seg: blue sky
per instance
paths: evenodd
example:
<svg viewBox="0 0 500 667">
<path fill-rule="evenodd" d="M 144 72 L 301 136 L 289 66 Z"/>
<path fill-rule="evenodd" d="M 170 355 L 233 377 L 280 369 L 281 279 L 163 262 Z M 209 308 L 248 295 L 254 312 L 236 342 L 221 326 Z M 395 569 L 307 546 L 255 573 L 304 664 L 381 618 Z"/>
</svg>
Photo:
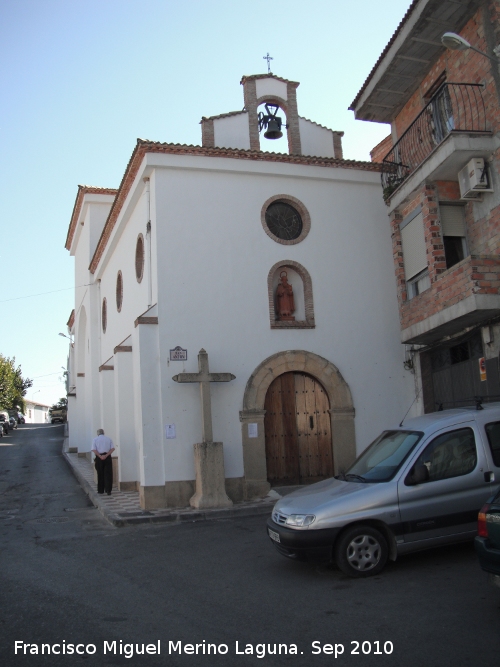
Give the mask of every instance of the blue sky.
<svg viewBox="0 0 500 667">
<path fill-rule="evenodd" d="M 64 245 L 78 184 L 118 187 L 137 137 L 166 142 L 197 144 L 201 142 L 200 118 L 239 109 L 243 107 L 241 75 L 266 72 L 265 54 L 271 53 L 273 73 L 298 82 L 299 114 L 344 133 L 344 158 L 369 159 L 369 150 L 388 134 L 388 126 L 355 121 L 348 107 L 410 4 L 409 0 L 367 1 L 317 0 L 271 3 L 260 0 L 0 0 L 0 75 L 3 102 L 0 106 L 0 217 L 3 241 L 0 249 L 1 295 L 0 354 L 15 356 L 25 375 L 36 379 L 28 397 L 49 405 L 64 394 L 61 366 L 66 366 L 67 341 L 57 334 L 64 331 L 73 303 L 73 261 Z M 21 298 L 55 290 L 65 291 Z"/>
</svg>

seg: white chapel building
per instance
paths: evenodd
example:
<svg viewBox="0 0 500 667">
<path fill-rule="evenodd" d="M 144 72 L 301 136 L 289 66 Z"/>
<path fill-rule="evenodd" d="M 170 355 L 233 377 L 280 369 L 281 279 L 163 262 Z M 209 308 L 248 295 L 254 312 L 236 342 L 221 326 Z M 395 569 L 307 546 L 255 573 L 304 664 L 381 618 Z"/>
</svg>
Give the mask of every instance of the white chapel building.
<svg viewBox="0 0 500 667">
<path fill-rule="evenodd" d="M 266 496 L 271 486 L 314 482 L 344 470 L 381 431 L 400 421 L 415 398 L 415 377 L 404 368 L 404 349 L 401 345 L 391 243 L 377 164 L 342 159 L 342 134 L 299 116 L 296 83 L 268 74 L 242 77 L 244 110 L 202 119 L 202 145 L 194 146 L 138 140 L 118 189 L 79 186 L 65 246 L 75 258 L 76 297 L 68 328 L 75 341 L 70 350 L 69 433 L 71 450 L 88 456 L 97 429 L 102 427 L 115 443 L 115 473 L 120 489 L 139 491 L 142 508 L 187 507 L 195 491 L 196 469 L 193 445 L 209 438 L 222 444 L 225 490 L 232 502 Z M 211 375 L 209 408 L 194 375 L 207 361 Z M 262 151 L 273 143 L 264 137 L 282 134 L 288 135 L 289 154 Z M 212 435 L 207 436 L 207 410 L 211 410 Z"/>
</svg>

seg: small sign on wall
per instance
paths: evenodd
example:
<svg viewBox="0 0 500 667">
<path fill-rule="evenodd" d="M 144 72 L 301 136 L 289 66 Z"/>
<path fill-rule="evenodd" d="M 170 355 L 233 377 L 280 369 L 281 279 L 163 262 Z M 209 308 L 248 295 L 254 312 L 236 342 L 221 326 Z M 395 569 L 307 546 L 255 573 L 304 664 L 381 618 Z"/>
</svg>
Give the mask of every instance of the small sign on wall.
<svg viewBox="0 0 500 667">
<path fill-rule="evenodd" d="M 187 359 L 187 349 L 183 349 L 182 347 L 178 346 L 177 345 L 174 349 L 170 349 L 170 361 L 186 361 Z"/>
<path fill-rule="evenodd" d="M 175 424 L 169 424 L 165 425 L 165 433 L 166 439 L 175 439 L 176 437 L 176 431 Z"/>
<path fill-rule="evenodd" d="M 251 438 L 257 438 L 258 436 L 258 424 L 256 423 L 248 423 L 248 437 Z"/>
<path fill-rule="evenodd" d="M 485 358 L 483 357 L 478 360 L 479 361 L 480 381 L 482 382 L 487 380 L 486 367 L 485 362 Z"/>
</svg>

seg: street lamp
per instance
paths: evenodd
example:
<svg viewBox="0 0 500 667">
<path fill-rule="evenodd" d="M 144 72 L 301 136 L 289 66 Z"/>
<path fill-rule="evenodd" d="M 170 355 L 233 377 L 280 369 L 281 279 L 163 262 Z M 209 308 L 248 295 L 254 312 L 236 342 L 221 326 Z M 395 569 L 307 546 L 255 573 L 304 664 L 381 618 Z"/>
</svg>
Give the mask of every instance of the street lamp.
<svg viewBox="0 0 500 667">
<path fill-rule="evenodd" d="M 476 52 L 486 57 L 495 63 L 500 64 L 500 60 L 487 54 L 473 46 L 464 38 L 456 33 L 451 32 L 447 32 L 442 35 L 441 40 L 442 44 L 447 48 L 451 50 L 455 50 L 464 51 L 471 49 Z M 496 48 L 495 51 L 496 54 Z"/>
<path fill-rule="evenodd" d="M 65 334 L 64 333 L 60 333 L 57 335 L 67 338 L 72 343 L 73 343 L 73 339 Z"/>
</svg>

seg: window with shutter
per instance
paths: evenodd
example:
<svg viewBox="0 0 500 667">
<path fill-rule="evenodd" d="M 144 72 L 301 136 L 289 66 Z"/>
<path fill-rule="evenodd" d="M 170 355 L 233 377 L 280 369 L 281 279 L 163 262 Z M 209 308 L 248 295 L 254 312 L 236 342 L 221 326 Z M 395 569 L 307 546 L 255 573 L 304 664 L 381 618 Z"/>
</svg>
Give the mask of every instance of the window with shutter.
<svg viewBox="0 0 500 667">
<path fill-rule="evenodd" d="M 440 213 L 442 233 L 447 268 L 450 268 L 465 258 L 468 254 L 466 245 L 465 234 L 465 211 L 464 206 L 458 205 L 440 204 Z"/>
<path fill-rule="evenodd" d="M 404 264 L 406 281 L 408 281 L 413 277 L 427 268 L 427 264 L 426 249 L 422 213 L 421 212 L 401 229 Z"/>
<path fill-rule="evenodd" d="M 401 230 L 405 276 L 407 283 L 407 298 L 411 299 L 430 287 L 430 279 L 428 273 L 426 248 L 422 213 L 419 212 L 407 221 L 403 221 L 400 228 Z"/>
</svg>

